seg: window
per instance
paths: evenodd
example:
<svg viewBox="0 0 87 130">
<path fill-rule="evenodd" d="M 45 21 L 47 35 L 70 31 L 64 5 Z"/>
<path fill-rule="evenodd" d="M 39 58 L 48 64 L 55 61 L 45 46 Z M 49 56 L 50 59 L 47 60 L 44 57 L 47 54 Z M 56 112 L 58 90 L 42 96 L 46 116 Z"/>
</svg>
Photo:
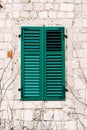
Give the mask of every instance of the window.
<svg viewBox="0 0 87 130">
<path fill-rule="evenodd" d="M 24 100 L 64 100 L 65 98 L 65 56 L 64 37 L 64 27 L 21 27 L 21 99 Z"/>
</svg>

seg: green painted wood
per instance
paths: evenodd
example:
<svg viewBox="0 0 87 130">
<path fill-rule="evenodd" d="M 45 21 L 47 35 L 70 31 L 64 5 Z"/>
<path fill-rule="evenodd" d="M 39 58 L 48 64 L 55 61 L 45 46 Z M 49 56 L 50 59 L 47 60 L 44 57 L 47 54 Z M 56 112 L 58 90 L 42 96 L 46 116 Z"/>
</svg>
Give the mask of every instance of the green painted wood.
<svg viewBox="0 0 87 130">
<path fill-rule="evenodd" d="M 64 29 L 62 26 L 61 28 L 57 27 L 47 27 L 45 28 L 44 29 L 45 38 L 46 54 L 46 62 L 45 73 L 46 71 L 45 75 L 46 79 L 45 84 L 45 91 L 44 96 L 45 94 L 44 100 L 65 100 L 65 49 L 64 42 L 65 44 L 64 39 Z"/>
<path fill-rule="evenodd" d="M 41 53 L 42 51 L 42 28 L 40 27 L 22 27 L 21 30 L 22 39 L 21 44 L 21 58 L 22 56 L 21 63 L 21 82 L 22 90 L 21 99 L 24 100 L 42 100 L 42 74 L 41 76 L 42 70 L 42 57 L 41 59 L 42 55 Z"/>
<path fill-rule="evenodd" d="M 64 31 L 64 27 L 22 27 L 21 30 L 21 37 L 22 35 L 21 42 L 21 84 L 21 99 L 24 100 L 65 100 L 65 50 Z"/>
</svg>

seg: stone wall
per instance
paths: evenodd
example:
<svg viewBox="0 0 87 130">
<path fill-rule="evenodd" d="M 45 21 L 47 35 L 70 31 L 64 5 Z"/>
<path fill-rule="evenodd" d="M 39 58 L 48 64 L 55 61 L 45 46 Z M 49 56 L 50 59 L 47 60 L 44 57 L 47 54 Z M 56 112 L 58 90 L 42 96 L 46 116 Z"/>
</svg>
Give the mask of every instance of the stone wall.
<svg viewBox="0 0 87 130">
<path fill-rule="evenodd" d="M 1 0 L 0 3 L 0 93 L 1 105 L 0 110 L 1 108 L 0 115 L 1 119 L 0 120 L 0 124 L 1 130 L 87 130 L 87 0 Z M 68 90 L 66 93 L 66 100 L 64 101 L 20 101 L 20 93 L 17 88 L 20 88 L 20 46 L 21 44 L 19 34 L 20 36 L 20 27 L 23 26 L 37 26 L 35 25 L 42 26 L 65 26 L 67 38 L 66 39 L 66 86 Z M 13 58 L 9 58 L 6 53 L 10 50 L 14 51 L 13 52 Z"/>
</svg>

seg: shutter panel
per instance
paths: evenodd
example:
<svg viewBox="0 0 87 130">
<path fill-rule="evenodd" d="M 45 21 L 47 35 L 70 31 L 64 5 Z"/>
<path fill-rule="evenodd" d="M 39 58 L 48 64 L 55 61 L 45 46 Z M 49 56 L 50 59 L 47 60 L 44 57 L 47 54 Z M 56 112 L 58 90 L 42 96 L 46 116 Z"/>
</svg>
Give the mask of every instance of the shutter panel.
<svg viewBox="0 0 87 130">
<path fill-rule="evenodd" d="M 45 90 L 45 100 L 64 100 L 65 94 L 65 70 L 64 65 L 65 67 L 64 54 L 64 29 L 62 26 L 61 28 L 55 27 L 48 27 L 46 28 L 45 29 L 45 34 L 46 50 L 46 72 L 45 76 L 46 74 Z"/>
<path fill-rule="evenodd" d="M 21 72 L 22 88 L 22 95 L 21 95 L 23 100 L 41 100 L 42 98 L 42 78 L 41 74 L 42 68 L 41 62 L 42 64 L 41 53 L 40 54 L 42 46 L 41 42 L 42 43 L 41 39 L 42 33 L 42 29 L 39 27 L 22 27 L 22 46 L 21 44 L 22 50 L 21 54 L 22 58 L 22 64 L 21 62 L 22 66 Z"/>
</svg>

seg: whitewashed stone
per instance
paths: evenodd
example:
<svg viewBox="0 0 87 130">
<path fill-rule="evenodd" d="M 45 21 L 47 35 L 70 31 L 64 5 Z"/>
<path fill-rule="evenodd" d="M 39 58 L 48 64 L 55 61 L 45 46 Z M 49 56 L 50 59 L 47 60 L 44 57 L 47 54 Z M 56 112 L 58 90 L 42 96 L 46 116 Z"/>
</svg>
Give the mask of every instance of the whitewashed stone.
<svg viewBox="0 0 87 130">
<path fill-rule="evenodd" d="M 11 19 L 13 16 L 13 14 L 9 12 L 7 15 L 7 17 Z"/>
<path fill-rule="evenodd" d="M 4 36 L 3 34 L 0 34 L 0 42 L 1 40 L 0 46 L 3 46 L 2 43 Z M 1 49 L 2 49 L 2 48 L 1 47 Z"/>
<path fill-rule="evenodd" d="M 6 18 L 6 14 L 4 13 L 0 13 L 0 19 L 5 19 Z"/>
<path fill-rule="evenodd" d="M 48 1 L 46 0 L 39 0 L 39 2 L 40 2 L 44 3 Z M 36 1 L 35 0 L 35 2 L 36 2 Z"/>
<path fill-rule="evenodd" d="M 14 3 L 20 3 L 22 1 L 20 0 L 14 0 Z"/>
<path fill-rule="evenodd" d="M 82 13 L 82 18 L 85 18 L 83 19 L 84 21 L 87 17 L 87 11 L 86 11 Z"/>
<path fill-rule="evenodd" d="M 60 19 L 62 20 L 58 20 L 59 25 L 60 25 L 64 26 L 68 28 L 72 27 L 72 20 L 70 19 Z"/>
<path fill-rule="evenodd" d="M 33 115 L 33 120 L 38 121 L 40 121 L 42 117 L 42 112 L 44 111 L 40 111 L 42 110 L 36 108 L 35 110 L 34 108 Z"/>
<path fill-rule="evenodd" d="M 3 71 L 3 69 L 0 69 L 0 78 L 1 78 Z M 2 86 L 2 81 L 1 84 Z"/>
<path fill-rule="evenodd" d="M 83 4 L 82 6 L 82 10 L 85 11 L 87 11 L 87 4 Z"/>
<path fill-rule="evenodd" d="M 29 12 L 27 11 L 22 11 L 22 13 L 21 11 L 19 15 L 21 15 L 18 17 L 25 18 L 31 18 L 29 16 Z"/>
<path fill-rule="evenodd" d="M 76 88 L 77 90 L 86 88 L 86 86 L 85 82 L 81 79 L 74 79 L 75 90 Z"/>
<path fill-rule="evenodd" d="M 20 110 L 15 110 L 13 111 L 13 115 L 15 120 L 23 120 L 23 111 L 19 109 Z M 28 117 L 30 116 L 28 115 L 27 115 Z"/>
<path fill-rule="evenodd" d="M 12 34 L 5 34 L 4 36 L 4 40 L 6 41 L 10 41 L 8 42 L 12 41 Z"/>
<path fill-rule="evenodd" d="M 3 110 L 3 119 L 7 119 L 8 120 L 10 116 L 11 119 L 11 113 L 7 113 L 9 112 L 5 110 L 4 112 Z"/>
<path fill-rule="evenodd" d="M 12 4 L 7 4 L 6 7 L 6 12 L 10 12 L 8 13 L 12 12 Z"/>
<path fill-rule="evenodd" d="M 82 3 L 85 3 L 83 4 L 87 3 L 87 0 L 82 0 Z"/>
<path fill-rule="evenodd" d="M 5 20 L 1 20 L 0 18 L 0 27 L 5 27 Z"/>
<path fill-rule="evenodd" d="M 85 41 L 83 42 L 87 41 L 87 33 L 80 33 L 78 36 L 78 40 L 81 41 Z"/>
<path fill-rule="evenodd" d="M 47 2 L 52 3 L 55 1 L 53 0 L 47 0 Z"/>
<path fill-rule="evenodd" d="M 73 130 L 77 130 L 76 125 L 76 121 L 69 121 L 64 123 L 65 125 L 65 127 L 63 127 L 67 130 L 71 130 L 69 129 Z"/>
<path fill-rule="evenodd" d="M 64 0 L 64 2 L 69 3 L 74 3 L 74 0 Z"/>
<path fill-rule="evenodd" d="M 78 33 L 74 33 L 72 37 L 73 41 L 78 41 Z"/>
<path fill-rule="evenodd" d="M 27 11 L 31 11 L 33 8 L 33 4 L 31 3 L 27 3 L 29 4 L 24 4 L 23 6 L 23 10 Z"/>
<path fill-rule="evenodd" d="M 42 101 L 38 101 L 38 102 L 33 101 L 31 102 L 23 102 L 24 105 L 22 106 L 26 109 L 33 108 L 35 109 L 36 108 L 38 108 L 38 109 L 42 107 Z"/>
<path fill-rule="evenodd" d="M 10 100 L 13 99 L 13 93 L 12 90 L 9 88 L 12 87 L 9 84 L 6 88 L 7 89 L 8 86 L 8 89 L 10 89 L 10 90 L 6 90 L 5 97 L 4 99 L 7 99 Z M 10 70 L 9 72 L 10 74 L 8 74 L 8 76 L 6 76 L 6 75 L 4 76 L 5 78 L 7 78 L 11 76 Z M 6 77 L 5 76 L 6 76 Z"/>
<path fill-rule="evenodd" d="M 1 106 L 1 110 L 4 111 L 2 110 L 6 111 L 8 104 L 7 100 L 3 100 Z"/>
<path fill-rule="evenodd" d="M 35 120 L 34 122 L 32 121 L 24 121 L 24 127 L 26 127 L 30 130 L 33 130 L 34 128 L 34 124 Z"/>
<path fill-rule="evenodd" d="M 13 13 L 13 17 L 16 18 L 20 17 L 19 16 L 19 11 L 14 11 Z"/>
<path fill-rule="evenodd" d="M 24 112 L 24 120 L 27 121 L 31 121 L 33 118 L 33 114 L 31 110 L 24 110 L 23 114 Z"/>
<path fill-rule="evenodd" d="M 42 18 L 47 18 L 47 11 L 42 11 L 44 12 L 39 12 L 39 17 Z"/>
<path fill-rule="evenodd" d="M 19 124 L 19 120 L 14 120 L 13 125 L 15 128 L 14 130 L 22 129 L 21 130 L 23 129 L 22 125 L 23 127 L 23 122 L 24 121 L 20 120 L 20 126 Z"/>
<path fill-rule="evenodd" d="M 85 49 L 87 48 L 87 42 L 82 42 L 81 45 L 82 48 Z"/>
<path fill-rule="evenodd" d="M 44 9 L 44 4 L 42 3 L 35 3 L 34 6 L 34 10 L 39 10 L 43 11 Z"/>
<path fill-rule="evenodd" d="M 65 106 L 64 108 L 63 106 L 63 121 L 69 121 L 70 120 L 70 116 L 69 113 L 71 113 L 71 109 L 69 107 Z"/>
<path fill-rule="evenodd" d="M 37 18 L 38 15 L 37 14 L 35 11 L 31 11 L 33 12 L 30 12 L 30 17 L 33 18 Z"/>
<path fill-rule="evenodd" d="M 57 17 L 57 13 L 54 11 L 49 11 L 49 18 L 56 18 Z"/>
<path fill-rule="evenodd" d="M 68 98 L 70 97 L 69 93 L 68 96 L 66 98 L 66 103 L 64 100 L 62 103 L 62 108 L 66 107 L 73 108 L 73 103 L 74 103 L 72 99 L 73 98 Z M 68 81 L 69 81 L 69 80 L 68 79 Z"/>
<path fill-rule="evenodd" d="M 13 26 L 13 24 L 14 24 L 12 19 L 6 19 L 6 27 L 8 28 Z"/>
<path fill-rule="evenodd" d="M 62 108 L 62 102 L 57 101 L 53 102 L 54 101 L 47 101 L 49 102 L 45 102 L 45 107 L 48 108 Z"/>
<path fill-rule="evenodd" d="M 74 26 L 79 28 L 80 26 L 80 29 L 83 25 L 82 21 L 83 22 L 84 21 L 77 19 L 75 19 L 74 24 Z"/>
<path fill-rule="evenodd" d="M 15 11 L 19 10 L 22 10 L 22 4 L 20 4 L 16 3 L 18 4 L 13 4 L 13 10 L 17 10 Z"/>
<path fill-rule="evenodd" d="M 45 9 L 48 10 L 53 10 L 54 9 L 54 5 L 50 3 L 49 3 L 45 5 Z"/>
<path fill-rule="evenodd" d="M 79 121 L 78 119 L 77 122 L 77 128 L 81 130 L 83 130 L 83 127 Z M 83 122 L 83 121 L 82 119 L 82 123 L 85 125 Z M 86 124 L 87 124 L 87 123 L 86 122 Z"/>
<path fill-rule="evenodd" d="M 0 69 L 4 67 L 3 64 L 4 66 L 3 61 L 3 60 L 0 60 Z"/>
<path fill-rule="evenodd" d="M 6 59 L 4 59 L 4 68 L 10 62 L 10 59 L 8 57 Z M 9 64 L 7 69 L 12 69 L 12 62 Z M 8 46 L 9 47 L 9 46 Z M 9 49 L 10 49 L 10 48 Z"/>
<path fill-rule="evenodd" d="M 54 116 L 53 110 L 48 110 L 47 108 L 46 111 L 44 114 L 44 120 L 53 120 Z"/>
<path fill-rule="evenodd" d="M 39 129 L 40 130 L 41 129 L 45 130 L 52 129 L 52 122 L 48 121 L 42 121 L 44 122 L 40 122 Z"/>
<path fill-rule="evenodd" d="M 80 2 L 81 4 L 81 0 L 75 0 L 75 3 L 79 4 Z"/>
<path fill-rule="evenodd" d="M 59 8 L 59 4 L 55 4 L 54 6 L 54 10 L 57 10 L 58 12 Z"/>
<path fill-rule="evenodd" d="M 82 76 L 82 73 L 80 69 L 77 68 L 73 70 L 73 75 L 75 79 L 79 79 L 80 80 Z"/>
<path fill-rule="evenodd" d="M 40 2 L 37 0 L 32 0 L 33 4 L 35 2 Z"/>
<path fill-rule="evenodd" d="M 8 90 L 11 90 L 11 88 L 13 88 L 13 84 L 11 84 L 11 85 L 10 84 L 12 82 L 12 78 L 9 79 L 7 80 L 7 78 L 5 78 L 2 80 L 2 88 L 3 90 L 6 90 L 7 86 L 9 86 L 8 88 Z M 12 102 L 9 100 L 9 103 L 12 106 L 13 104 L 12 104 L 13 102 Z M 6 65 L 4 65 L 4 68 Z M 11 68 L 10 68 L 11 69 Z M 10 86 L 9 85 L 10 85 Z"/>
<path fill-rule="evenodd" d="M 6 71 L 5 72 L 3 77 L 6 78 L 6 79 L 11 77 L 12 75 L 11 76 L 12 72 L 11 74 L 11 69 L 9 69 Z M 10 85 L 9 87 L 11 87 Z"/>
<path fill-rule="evenodd" d="M 83 20 L 83 27 L 87 27 L 87 20 Z"/>
<path fill-rule="evenodd" d="M 59 4 L 63 2 L 63 0 L 59 1 L 61 0 L 55 0 L 55 3 L 59 3 Z"/>
<path fill-rule="evenodd" d="M 76 4 L 75 7 L 75 12 L 80 13 L 81 13 L 82 7 L 82 5 L 80 4 Z"/>
<path fill-rule="evenodd" d="M 6 0 L 9 2 L 7 3 L 12 3 L 12 0 Z"/>
<path fill-rule="evenodd" d="M 80 61 L 80 64 L 82 68 L 87 68 L 87 62 L 86 58 L 82 58 L 78 61 Z"/>
<path fill-rule="evenodd" d="M 58 121 L 53 121 L 51 124 L 51 126 L 52 130 L 63 130 L 64 128 L 62 124 L 62 122 Z"/>
<path fill-rule="evenodd" d="M 0 55 L 1 59 L 3 59 L 7 57 L 7 52 L 3 50 L 0 50 Z"/>
<path fill-rule="evenodd" d="M 65 12 L 58 12 L 58 18 L 65 18 Z"/>
<path fill-rule="evenodd" d="M 62 110 L 58 109 L 60 110 L 57 109 L 55 110 L 54 111 L 54 120 L 59 121 L 63 120 L 63 114 Z"/>
<path fill-rule="evenodd" d="M 72 64 L 73 64 L 73 68 L 79 68 L 79 62 L 78 58 L 74 58 Z"/>
<path fill-rule="evenodd" d="M 74 12 L 67 12 L 66 15 L 67 18 L 74 18 Z"/>
<path fill-rule="evenodd" d="M 70 11 L 70 12 L 74 10 L 74 4 L 68 4 L 64 3 L 66 4 L 62 3 L 64 4 L 60 4 L 60 11 Z"/>
<path fill-rule="evenodd" d="M 18 100 L 17 100 L 15 101 L 14 102 L 14 109 L 22 109 L 23 107 L 23 103 Z"/>
<path fill-rule="evenodd" d="M 82 98 L 82 101 L 85 100 L 86 97 L 83 95 L 86 95 L 86 89 L 81 89 L 83 90 L 79 90 L 79 95 L 81 100 Z"/>
</svg>

